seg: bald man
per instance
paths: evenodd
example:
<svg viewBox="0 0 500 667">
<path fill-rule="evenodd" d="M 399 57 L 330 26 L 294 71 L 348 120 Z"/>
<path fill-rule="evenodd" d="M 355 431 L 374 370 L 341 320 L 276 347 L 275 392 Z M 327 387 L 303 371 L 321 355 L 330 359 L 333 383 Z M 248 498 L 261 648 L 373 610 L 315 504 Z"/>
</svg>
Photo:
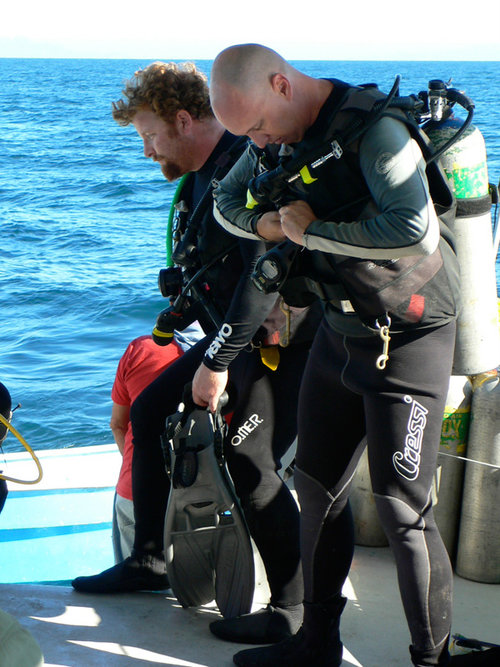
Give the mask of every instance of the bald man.
<svg viewBox="0 0 500 667">
<path fill-rule="evenodd" d="M 372 481 L 378 512 L 396 559 L 401 594 L 412 639 L 410 650 L 413 666 L 449 665 L 448 641 L 451 622 L 452 574 L 448 556 L 434 521 L 430 494 L 453 355 L 459 286 L 457 262 L 444 214 L 439 220 L 429 189 L 443 193 L 440 212 L 451 212 L 454 201 L 439 166 L 427 166 L 422 154 L 426 144 L 417 125 L 397 110 L 379 117 L 353 142 L 341 140 L 383 94 L 375 89 L 356 88 L 336 79 L 316 79 L 302 73 L 269 48 L 254 44 L 231 46 L 216 57 L 211 74 L 211 100 L 216 117 L 231 133 L 248 135 L 254 142 L 215 191 L 217 222 L 237 236 L 293 241 L 302 251 L 296 256 L 307 269 L 308 290 L 323 302 L 324 315 L 309 356 L 300 391 L 295 482 L 301 508 L 301 547 L 305 592 L 303 625 L 295 636 L 273 646 L 242 651 L 234 656 L 235 664 L 248 667 L 339 666 L 343 660 L 339 621 L 346 602 L 341 593 L 353 558 L 353 526 L 347 496 L 366 435 Z M 286 204 L 261 194 L 258 207 L 246 208 L 248 180 L 265 171 L 302 158 L 309 171 L 286 186 Z M 336 140 L 341 150 L 315 167 L 304 157 L 324 144 L 331 153 Z M 291 305 L 302 296 L 290 280 L 282 289 Z M 220 388 L 214 379 L 210 399 L 214 401 Z"/>
</svg>

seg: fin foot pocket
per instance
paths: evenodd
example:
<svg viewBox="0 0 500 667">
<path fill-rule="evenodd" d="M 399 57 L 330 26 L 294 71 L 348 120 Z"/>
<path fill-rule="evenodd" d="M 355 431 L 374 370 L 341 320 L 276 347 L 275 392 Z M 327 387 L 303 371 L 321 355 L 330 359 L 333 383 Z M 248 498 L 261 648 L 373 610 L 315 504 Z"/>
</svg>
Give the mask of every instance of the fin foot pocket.
<svg viewBox="0 0 500 667">
<path fill-rule="evenodd" d="M 177 458 L 174 468 L 172 483 L 174 488 L 191 486 L 195 482 L 198 472 L 198 462 L 196 453 L 191 451 L 187 451 Z"/>
</svg>

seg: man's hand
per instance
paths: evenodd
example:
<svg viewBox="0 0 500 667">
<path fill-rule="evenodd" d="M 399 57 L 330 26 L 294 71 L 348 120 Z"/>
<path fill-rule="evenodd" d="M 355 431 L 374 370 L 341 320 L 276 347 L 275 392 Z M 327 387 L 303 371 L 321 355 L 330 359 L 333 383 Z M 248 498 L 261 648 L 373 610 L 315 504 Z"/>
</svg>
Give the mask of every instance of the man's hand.
<svg viewBox="0 0 500 667">
<path fill-rule="evenodd" d="M 194 403 L 203 406 L 207 406 L 211 412 L 215 412 L 220 398 L 225 389 L 228 378 L 228 371 L 216 372 L 211 370 L 202 363 L 199 367 L 194 376 L 192 383 L 192 394 Z"/>
<path fill-rule="evenodd" d="M 281 228 L 288 238 L 299 245 L 304 245 L 303 239 L 303 235 L 307 228 L 317 217 L 307 203 L 301 200 L 297 200 L 289 203 L 279 209 L 279 213 L 281 220 Z"/>
<path fill-rule="evenodd" d="M 271 211 L 262 215 L 257 222 L 257 232 L 264 239 L 278 243 L 286 239 L 286 237 L 281 227 L 281 219 L 278 211 Z"/>
</svg>

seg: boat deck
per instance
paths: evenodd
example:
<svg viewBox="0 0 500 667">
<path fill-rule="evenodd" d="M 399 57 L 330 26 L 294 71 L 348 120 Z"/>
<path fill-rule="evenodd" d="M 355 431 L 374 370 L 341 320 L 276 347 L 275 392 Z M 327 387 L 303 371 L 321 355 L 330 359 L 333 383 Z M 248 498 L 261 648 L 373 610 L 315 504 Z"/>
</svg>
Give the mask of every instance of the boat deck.
<svg viewBox="0 0 500 667">
<path fill-rule="evenodd" d="M 172 665 L 184 667 L 228 667 L 232 664 L 232 655 L 245 646 L 220 641 L 212 636 L 208 628 L 209 622 L 220 617 L 214 606 L 182 609 L 170 592 L 105 595 L 101 596 L 77 593 L 68 585 L 0 584 L 1 608 L 13 616 L 30 631 L 41 647 L 47 667 L 138 667 L 144 665 Z M 360 667 L 401 667 L 409 664 L 407 649 L 409 638 L 397 587 L 395 568 L 389 548 L 370 548 L 358 546 L 349 579 L 344 592 L 350 599 L 343 616 L 342 633 L 345 648 L 343 665 Z M 483 584 L 455 577 L 453 632 L 495 643 L 499 638 L 500 586 Z M 255 609 L 266 603 L 266 591 L 262 588 L 257 590 Z"/>
<path fill-rule="evenodd" d="M 29 488 L 9 483 L 9 495 L 0 519 L 0 608 L 17 619 L 38 641 L 49 667 L 138 667 L 144 665 L 167 665 L 185 667 L 230 667 L 233 655 L 243 646 L 222 641 L 212 636 L 208 628 L 209 622 L 220 617 L 215 606 L 182 609 L 170 591 L 97 596 L 74 592 L 69 583 L 75 576 L 96 573 L 112 565 L 111 532 L 111 510 L 120 457 L 114 445 L 39 452 L 44 474 L 42 482 Z M 400 600 L 392 554 L 388 547 L 358 547 L 344 593 L 349 599 L 342 621 L 342 635 L 345 647 L 343 665 L 360 667 L 402 667 L 409 664 L 408 644 L 410 640 Z M 455 576 L 453 632 L 498 644 L 500 636 L 500 586 L 474 582 Z M 34 464 L 24 452 L 3 457 L 10 466 L 10 474 L 25 479 L 33 478 Z M 269 599 L 261 564 L 257 558 L 254 609 L 264 606 Z"/>
</svg>

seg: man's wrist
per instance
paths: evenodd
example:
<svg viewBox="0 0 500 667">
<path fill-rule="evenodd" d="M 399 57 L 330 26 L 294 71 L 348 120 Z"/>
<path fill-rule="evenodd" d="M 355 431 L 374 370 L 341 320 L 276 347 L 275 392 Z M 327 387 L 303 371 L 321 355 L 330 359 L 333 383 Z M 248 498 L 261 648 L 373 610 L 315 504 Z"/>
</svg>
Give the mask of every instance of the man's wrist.
<svg viewBox="0 0 500 667">
<path fill-rule="evenodd" d="M 219 373 L 225 372 L 227 370 L 227 366 L 222 363 L 217 361 L 216 359 L 205 356 L 202 361 L 202 363 L 205 367 L 214 372 Z"/>
</svg>

